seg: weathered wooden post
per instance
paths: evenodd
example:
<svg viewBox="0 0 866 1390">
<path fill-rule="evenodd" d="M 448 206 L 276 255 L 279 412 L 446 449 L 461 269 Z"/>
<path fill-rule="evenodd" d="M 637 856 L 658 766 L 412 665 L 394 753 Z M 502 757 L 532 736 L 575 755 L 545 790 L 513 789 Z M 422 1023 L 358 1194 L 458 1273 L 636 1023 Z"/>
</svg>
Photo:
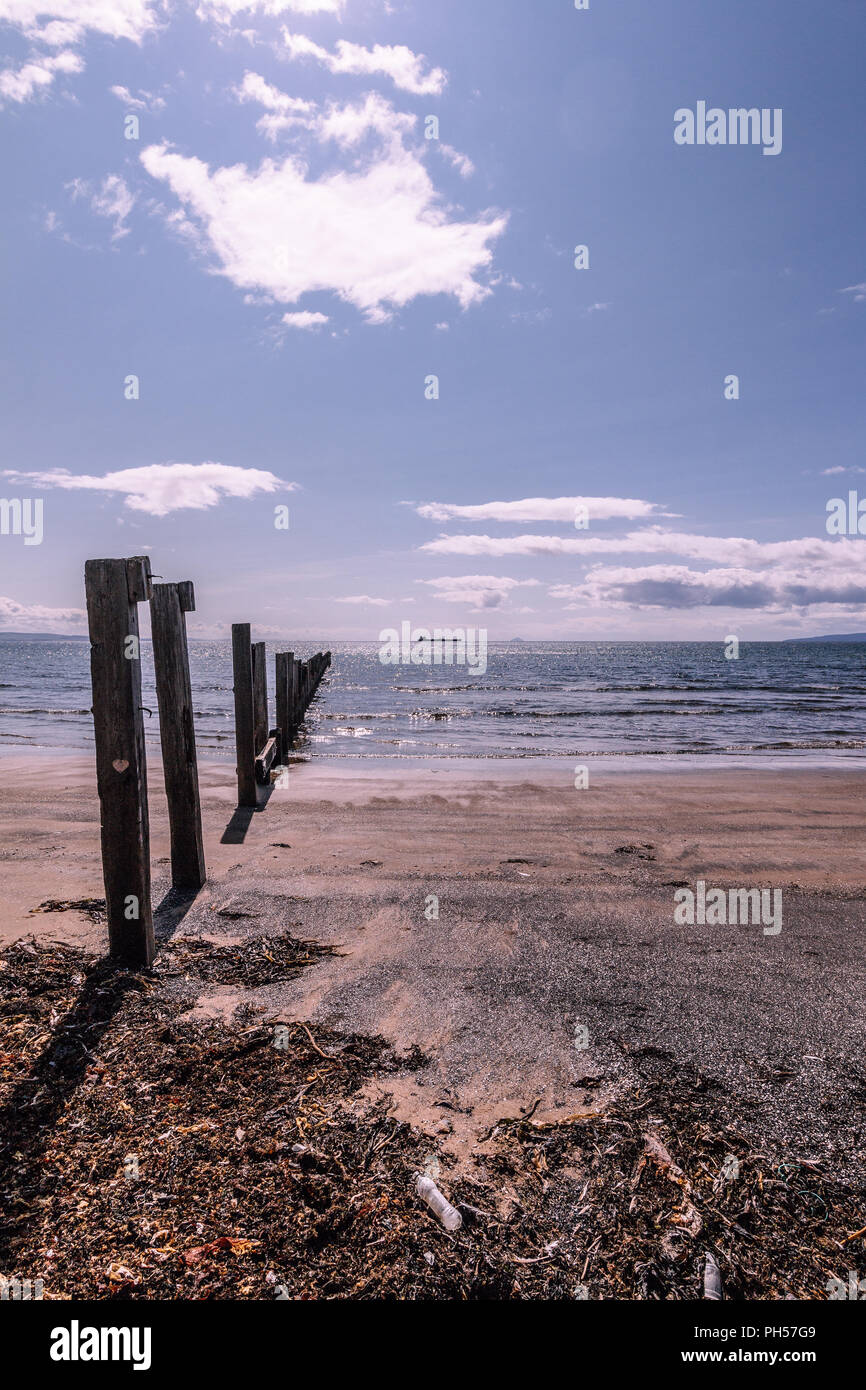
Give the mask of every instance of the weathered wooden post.
<svg viewBox="0 0 866 1390">
<path fill-rule="evenodd" d="M 151 621 L 164 776 L 170 825 L 172 885 L 180 891 L 198 891 L 206 880 L 202 834 L 199 787 L 185 614 L 195 610 L 193 582 L 153 584 L 151 603 Z"/>
<path fill-rule="evenodd" d="M 288 754 L 293 734 L 292 687 L 292 676 L 294 664 L 294 652 L 276 653 L 275 664 L 276 696 L 276 707 L 277 725 L 281 731 L 283 760 L 288 763 Z"/>
<path fill-rule="evenodd" d="M 253 691 L 252 655 L 250 640 L 250 625 L 246 623 L 234 623 L 232 627 L 232 644 L 238 792 L 238 802 L 240 806 L 253 807 L 257 805 L 255 766 L 255 721 Z"/>
<path fill-rule="evenodd" d="M 137 604 L 151 597 L 150 561 L 146 556 L 127 559 L 89 560 L 85 566 L 85 583 L 91 653 L 91 672 L 98 794 L 100 799 L 101 843 L 111 956 L 130 966 L 150 966 L 155 954 L 151 899 L 149 825 L 145 750 L 141 697 L 140 649 Z"/>
<path fill-rule="evenodd" d="M 291 665 L 290 673 L 291 679 L 290 702 L 290 712 L 293 739 L 301 722 L 302 714 L 300 703 L 301 698 L 300 685 L 300 668 L 301 664 L 299 659 L 295 659 Z"/>
<path fill-rule="evenodd" d="M 266 642 L 256 642 L 252 647 L 253 694 L 254 708 L 254 742 L 256 754 L 261 751 L 268 739 L 269 729 L 267 691 L 266 650 Z"/>
</svg>

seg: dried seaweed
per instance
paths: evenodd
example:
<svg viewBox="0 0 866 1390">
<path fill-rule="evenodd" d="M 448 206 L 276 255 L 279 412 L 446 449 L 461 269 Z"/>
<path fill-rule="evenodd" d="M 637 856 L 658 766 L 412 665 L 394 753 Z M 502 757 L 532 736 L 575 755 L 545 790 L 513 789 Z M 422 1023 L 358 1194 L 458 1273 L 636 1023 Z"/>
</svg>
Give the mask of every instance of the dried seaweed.
<svg viewBox="0 0 866 1390">
<path fill-rule="evenodd" d="M 418 1049 L 397 1056 L 383 1039 L 348 1035 L 314 1025 L 190 1019 L 180 975 L 251 985 L 285 976 L 322 952 L 316 944 L 284 936 L 225 946 L 181 939 L 165 949 L 155 972 L 123 972 L 73 947 L 21 942 L 0 954 L 3 1025 L 0 1066 L 0 1273 L 44 1281 L 45 1298 L 258 1299 L 576 1298 L 700 1299 L 708 1253 L 718 1262 L 726 1298 L 826 1298 L 826 1280 L 863 1264 L 863 1197 L 839 1185 L 807 1159 L 758 1151 L 736 1120 L 734 1101 L 689 1075 L 654 1076 L 607 1105 L 577 1112 L 558 1123 L 538 1123 L 534 1105 L 479 1139 L 475 1171 L 458 1175 L 438 1139 L 395 1119 L 386 1102 L 365 1100 L 365 1082 L 426 1065 Z M 461 1231 L 449 1236 L 414 1193 L 412 1174 L 432 1162 L 441 1166 L 436 1180 L 465 1217 Z"/>
</svg>

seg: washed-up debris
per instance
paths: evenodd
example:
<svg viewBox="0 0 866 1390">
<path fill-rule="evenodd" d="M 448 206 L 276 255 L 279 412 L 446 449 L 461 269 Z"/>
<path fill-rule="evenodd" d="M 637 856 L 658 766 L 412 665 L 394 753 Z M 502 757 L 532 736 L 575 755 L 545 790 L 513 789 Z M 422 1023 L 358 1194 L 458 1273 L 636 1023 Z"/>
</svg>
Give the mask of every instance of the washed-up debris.
<svg viewBox="0 0 866 1390">
<path fill-rule="evenodd" d="M 188 1016 L 206 971 L 244 983 L 281 960 L 276 937 L 230 945 L 180 940 L 162 950 L 155 971 L 123 971 L 81 950 L 55 943 L 21 942 L 0 953 L 0 1266 L 8 1278 L 44 1280 L 44 1298 L 167 1299 L 703 1299 L 709 1249 L 724 1278 L 725 1299 L 825 1299 L 830 1278 L 864 1263 L 863 1193 L 842 1185 L 808 1156 L 775 1151 L 747 1131 L 734 1097 L 656 1058 L 651 1076 L 638 1077 L 604 1105 L 541 1124 L 533 1096 L 522 1114 L 477 1137 L 475 1166 L 461 1172 L 433 1134 L 396 1120 L 387 1097 L 389 1078 L 427 1065 L 417 1048 L 399 1055 L 382 1040 L 293 1021 L 283 1025 L 278 1047 L 273 1025 Z M 451 1233 L 431 1219 L 412 1182 L 435 1158 L 436 1186 L 464 1222 Z M 703 1223 L 699 1237 L 691 1232 L 692 1209 Z M 317 959 L 310 942 L 302 956 Z"/>
<path fill-rule="evenodd" d="M 252 938 L 242 943 L 224 946 L 209 940 L 194 938 L 174 939 L 160 954 L 155 967 L 156 973 L 181 973 L 194 975 L 208 983 L 221 985 L 238 984 L 249 988 L 275 983 L 293 978 L 319 958 L 340 954 L 337 948 L 314 941 L 296 938 L 287 932 L 277 936 Z"/>
<path fill-rule="evenodd" d="M 722 1290 L 721 1274 L 718 1266 L 712 1254 L 708 1253 L 706 1257 L 704 1273 L 704 1298 L 708 1300 L 720 1301 L 723 1297 Z"/>
<path fill-rule="evenodd" d="M 34 915 L 42 913 L 57 913 L 69 911 L 77 911 L 85 914 L 95 923 L 104 923 L 106 919 L 106 902 L 104 898 L 82 898 L 69 900 L 53 899 L 46 900 L 30 911 L 29 915 Z"/>
<path fill-rule="evenodd" d="M 615 851 L 616 854 L 625 855 L 632 855 L 642 860 L 651 861 L 656 860 L 655 847 L 652 843 L 644 843 L 640 844 L 629 844 L 618 847 Z"/>
<path fill-rule="evenodd" d="M 448 1201 L 429 1176 L 417 1172 L 415 1176 L 415 1188 L 417 1193 L 439 1219 L 447 1231 L 452 1232 L 459 1230 L 463 1223 L 461 1214 Z"/>
</svg>

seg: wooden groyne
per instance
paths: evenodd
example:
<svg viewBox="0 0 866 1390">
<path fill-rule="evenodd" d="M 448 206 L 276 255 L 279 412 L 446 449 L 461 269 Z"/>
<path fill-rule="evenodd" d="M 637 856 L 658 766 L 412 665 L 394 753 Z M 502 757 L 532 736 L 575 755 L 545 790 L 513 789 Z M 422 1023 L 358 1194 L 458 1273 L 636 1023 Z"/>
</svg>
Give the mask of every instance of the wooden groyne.
<svg viewBox="0 0 866 1390">
<path fill-rule="evenodd" d="M 206 873 L 185 613 L 196 608 L 192 581 L 153 584 L 148 556 L 90 561 L 84 566 L 89 631 L 98 792 L 100 800 L 102 858 L 111 956 L 127 966 L 150 966 L 155 953 L 151 888 L 149 820 L 141 680 L 138 604 L 149 602 L 165 788 L 170 826 L 172 888 L 183 894 L 195 894 L 205 883 Z M 331 664 L 331 652 L 320 652 L 305 661 L 296 659 L 292 651 L 275 654 L 276 724 L 270 724 L 265 642 L 252 643 L 249 623 L 232 625 L 232 646 L 238 798 L 239 807 L 257 807 L 259 786 L 268 784 L 276 767 L 287 773 L 290 753 L 321 680 Z"/>
<path fill-rule="evenodd" d="M 289 753 L 296 739 L 306 712 L 331 661 L 331 651 L 317 653 L 305 661 L 296 659 L 293 651 L 275 653 L 275 689 L 276 725 L 269 725 L 265 642 L 251 643 L 251 625 L 243 623 L 232 624 L 232 638 L 238 792 L 238 805 L 252 807 L 257 805 L 258 785 L 267 785 L 274 765 L 288 766 Z"/>
</svg>

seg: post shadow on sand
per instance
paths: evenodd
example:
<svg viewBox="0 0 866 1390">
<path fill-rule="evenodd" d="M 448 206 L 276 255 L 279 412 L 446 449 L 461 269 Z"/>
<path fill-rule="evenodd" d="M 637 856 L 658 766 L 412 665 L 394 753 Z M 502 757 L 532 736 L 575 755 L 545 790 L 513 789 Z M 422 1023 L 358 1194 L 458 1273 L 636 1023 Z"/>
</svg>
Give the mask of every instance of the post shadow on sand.
<svg viewBox="0 0 866 1390">
<path fill-rule="evenodd" d="M 99 1043 L 130 992 L 147 990 L 142 974 L 120 968 L 112 958 L 104 957 L 86 969 L 84 986 L 73 1004 L 52 1030 L 51 1036 L 28 1075 L 17 1084 L 0 1112 L 0 1191 L 5 1215 L 3 1237 L 0 1241 L 0 1265 L 15 1267 L 14 1253 L 4 1256 L 11 1242 L 19 1242 L 26 1228 L 28 1216 L 40 1192 L 57 1181 L 57 1175 L 44 1167 L 43 1156 L 46 1142 L 89 1067 L 95 1060 Z"/>
<path fill-rule="evenodd" d="M 27 1214 L 44 1183 L 57 1180 L 44 1166 L 43 1158 L 46 1142 L 98 1054 L 99 1045 L 130 992 L 147 992 L 147 972 L 126 969 L 114 958 L 106 955 L 85 969 L 84 984 L 76 1000 L 54 1026 L 49 1039 L 27 1077 L 20 1081 L 0 1111 L 0 1206 L 6 1212 L 5 1229 L 0 1236 L 0 1268 L 15 1264 L 14 1256 L 3 1257 L 10 1241 L 20 1240 L 27 1226 Z M 201 890 L 170 887 L 154 911 L 154 931 L 160 945 L 166 945 L 190 909 Z"/>
<path fill-rule="evenodd" d="M 154 910 L 153 917 L 155 939 L 161 947 L 169 941 L 176 931 L 194 903 L 200 890 L 196 888 L 170 887 Z"/>
<path fill-rule="evenodd" d="M 254 815 L 265 809 L 272 793 L 273 789 L 272 785 L 257 787 L 256 792 L 257 801 L 255 806 L 237 806 L 221 837 L 220 844 L 243 844 Z"/>
</svg>

